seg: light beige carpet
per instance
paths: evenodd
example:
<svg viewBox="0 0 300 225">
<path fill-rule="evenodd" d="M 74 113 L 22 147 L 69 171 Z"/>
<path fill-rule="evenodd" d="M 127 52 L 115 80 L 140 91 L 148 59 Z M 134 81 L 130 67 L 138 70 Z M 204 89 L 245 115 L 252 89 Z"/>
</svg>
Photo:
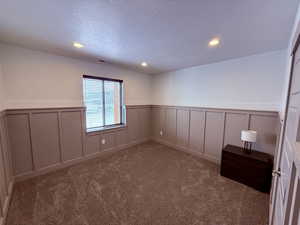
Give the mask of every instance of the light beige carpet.
<svg viewBox="0 0 300 225">
<path fill-rule="evenodd" d="M 219 167 L 209 162 L 153 142 L 149 142 L 114 154 L 87 161 L 78 165 L 16 184 L 7 220 L 7 225 L 155 225 L 265 225 L 267 221 L 268 205 L 268 195 L 256 191 L 243 185 L 230 180 L 219 175 Z"/>
</svg>

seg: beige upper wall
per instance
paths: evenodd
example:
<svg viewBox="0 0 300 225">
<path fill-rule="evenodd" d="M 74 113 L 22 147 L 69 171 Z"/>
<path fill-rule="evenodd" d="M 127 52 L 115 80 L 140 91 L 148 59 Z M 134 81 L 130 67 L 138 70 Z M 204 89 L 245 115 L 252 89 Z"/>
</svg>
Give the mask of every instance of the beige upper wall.
<svg viewBox="0 0 300 225">
<path fill-rule="evenodd" d="M 82 106 L 82 74 L 87 74 L 121 79 L 125 80 L 125 101 L 127 105 L 152 104 L 192 106 L 268 110 L 279 110 L 282 99 L 282 94 L 286 64 L 287 51 L 278 51 L 201 66 L 193 67 L 164 74 L 153 76 L 131 71 L 108 64 L 95 64 L 66 57 L 49 54 L 43 52 L 30 50 L 10 45 L 0 44 L 0 59 L 3 69 L 6 94 L 6 108 L 64 107 Z"/>
<path fill-rule="evenodd" d="M 6 98 L 6 104 L 8 108 L 23 108 L 46 107 L 71 107 L 83 105 L 82 96 L 82 75 L 85 74 L 120 79 L 124 80 L 125 103 L 129 105 L 151 104 L 151 76 L 144 74 L 132 71 L 109 64 L 95 64 L 79 60 L 66 57 L 49 54 L 43 52 L 30 50 L 14 46 L 4 44 L 0 44 L 0 60 L 4 75 Z"/>
<path fill-rule="evenodd" d="M 153 82 L 153 103 L 163 105 L 195 106 L 206 107 L 234 108 L 243 109 L 270 110 L 280 110 L 286 63 L 286 50 L 271 52 L 264 54 L 235 59 L 207 65 L 193 67 L 154 76 Z"/>
</svg>

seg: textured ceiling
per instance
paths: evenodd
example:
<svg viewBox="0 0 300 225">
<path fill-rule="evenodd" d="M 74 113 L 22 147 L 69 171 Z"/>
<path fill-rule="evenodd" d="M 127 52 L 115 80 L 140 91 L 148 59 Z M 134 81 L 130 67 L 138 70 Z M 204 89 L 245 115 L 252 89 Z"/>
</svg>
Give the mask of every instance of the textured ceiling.
<svg viewBox="0 0 300 225">
<path fill-rule="evenodd" d="M 297 8 L 298 0 L 187 0 L 70 0 L 2 0 L 0 10 L 0 41 L 19 45 L 24 47 L 46 51 L 57 54 L 79 58 L 96 62 L 98 58 L 134 69 L 148 73 L 158 73 L 196 65 L 207 64 L 224 60 L 286 48 L 291 31 Z M 214 37 L 221 37 L 221 45 L 216 48 L 207 48 L 208 41 Z M 76 49 L 71 45 L 74 40 L 86 45 L 84 49 Z M 150 66 L 143 69 L 139 64 L 145 60 Z"/>
</svg>

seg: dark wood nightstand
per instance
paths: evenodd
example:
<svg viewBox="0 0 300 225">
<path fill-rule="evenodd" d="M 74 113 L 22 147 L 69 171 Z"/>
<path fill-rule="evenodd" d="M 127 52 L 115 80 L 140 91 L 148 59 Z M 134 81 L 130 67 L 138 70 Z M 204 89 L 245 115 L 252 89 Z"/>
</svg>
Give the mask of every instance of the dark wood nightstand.
<svg viewBox="0 0 300 225">
<path fill-rule="evenodd" d="M 243 148 L 236 146 L 231 145 L 227 145 L 222 151 L 221 168 L 220 172 L 222 176 L 229 178 L 249 186 L 253 188 L 262 192 L 270 192 L 272 176 L 273 160 L 273 156 L 268 154 L 256 151 L 253 151 L 249 154 L 244 152 Z"/>
</svg>

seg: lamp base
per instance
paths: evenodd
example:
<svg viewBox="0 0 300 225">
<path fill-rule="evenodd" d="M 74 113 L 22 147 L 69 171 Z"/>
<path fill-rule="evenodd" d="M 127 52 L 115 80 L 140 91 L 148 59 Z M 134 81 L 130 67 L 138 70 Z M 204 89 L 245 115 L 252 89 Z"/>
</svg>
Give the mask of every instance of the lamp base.
<svg viewBox="0 0 300 225">
<path fill-rule="evenodd" d="M 252 150 L 252 143 L 250 142 L 245 141 L 244 144 L 244 148 L 243 149 L 245 153 L 250 154 L 251 154 Z"/>
</svg>

